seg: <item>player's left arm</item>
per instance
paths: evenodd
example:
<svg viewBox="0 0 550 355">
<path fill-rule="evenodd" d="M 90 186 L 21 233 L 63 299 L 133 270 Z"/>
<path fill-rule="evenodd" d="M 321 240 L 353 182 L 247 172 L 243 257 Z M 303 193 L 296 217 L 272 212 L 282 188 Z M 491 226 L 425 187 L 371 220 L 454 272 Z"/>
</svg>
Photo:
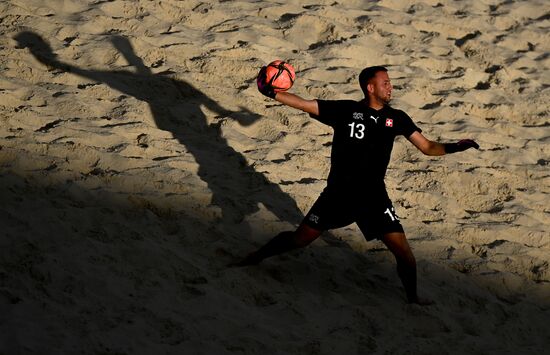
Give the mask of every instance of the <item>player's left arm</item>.
<svg viewBox="0 0 550 355">
<path fill-rule="evenodd" d="M 474 140 L 468 139 L 461 140 L 455 143 L 441 143 L 432 141 L 423 136 L 419 131 L 415 131 L 407 138 L 416 148 L 426 155 L 433 156 L 439 156 L 459 152 L 471 148 L 479 149 L 479 146 Z"/>
</svg>

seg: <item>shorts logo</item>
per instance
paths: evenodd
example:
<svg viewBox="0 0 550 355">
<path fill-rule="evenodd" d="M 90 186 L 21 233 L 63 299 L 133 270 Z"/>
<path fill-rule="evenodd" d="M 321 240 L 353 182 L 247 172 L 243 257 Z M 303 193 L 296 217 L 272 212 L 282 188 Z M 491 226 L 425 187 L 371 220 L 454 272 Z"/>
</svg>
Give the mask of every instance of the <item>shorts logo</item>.
<svg viewBox="0 0 550 355">
<path fill-rule="evenodd" d="M 393 127 L 393 119 L 387 118 L 386 121 L 385 126 L 388 127 Z"/>
<path fill-rule="evenodd" d="M 317 224 L 319 221 L 319 216 L 315 215 L 316 214 L 312 214 L 309 216 L 309 220 L 312 222 Z"/>
<path fill-rule="evenodd" d="M 353 116 L 353 119 L 358 120 L 363 120 L 363 118 L 364 120 L 363 113 L 358 112 L 354 112 L 352 116 Z"/>
</svg>

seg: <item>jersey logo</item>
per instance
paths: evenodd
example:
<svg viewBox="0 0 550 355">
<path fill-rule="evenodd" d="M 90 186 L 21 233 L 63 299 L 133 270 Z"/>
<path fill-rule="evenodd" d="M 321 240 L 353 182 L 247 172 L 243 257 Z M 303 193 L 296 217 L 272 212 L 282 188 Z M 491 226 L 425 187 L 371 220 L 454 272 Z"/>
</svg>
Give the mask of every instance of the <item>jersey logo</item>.
<svg viewBox="0 0 550 355">
<path fill-rule="evenodd" d="M 377 120 L 380 118 L 378 117 L 375 118 L 375 117 L 371 115 L 370 118 L 374 120 L 377 125 Z"/>
<path fill-rule="evenodd" d="M 393 127 L 393 119 L 387 118 L 386 121 L 385 126 L 388 127 Z"/>
<path fill-rule="evenodd" d="M 358 112 L 354 112 L 353 115 L 353 119 L 358 120 L 362 120 L 364 119 L 363 114 L 364 113 Z"/>
<path fill-rule="evenodd" d="M 309 216 L 309 220 L 314 223 L 318 224 L 319 222 L 319 216 L 315 215 L 316 214 L 312 214 Z"/>
</svg>

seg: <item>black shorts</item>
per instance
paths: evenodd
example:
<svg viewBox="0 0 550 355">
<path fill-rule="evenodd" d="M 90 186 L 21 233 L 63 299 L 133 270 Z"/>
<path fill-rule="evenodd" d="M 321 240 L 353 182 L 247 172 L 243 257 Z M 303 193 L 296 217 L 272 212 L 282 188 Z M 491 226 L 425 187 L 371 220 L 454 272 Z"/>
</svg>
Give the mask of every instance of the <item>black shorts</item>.
<svg viewBox="0 0 550 355">
<path fill-rule="evenodd" d="M 387 233 L 396 232 L 404 232 L 403 228 L 385 189 L 381 189 L 363 198 L 358 198 L 343 192 L 332 191 L 325 189 L 304 218 L 303 223 L 314 229 L 321 230 L 327 230 L 339 228 L 349 225 L 355 222 L 367 240 L 380 239 Z"/>
</svg>

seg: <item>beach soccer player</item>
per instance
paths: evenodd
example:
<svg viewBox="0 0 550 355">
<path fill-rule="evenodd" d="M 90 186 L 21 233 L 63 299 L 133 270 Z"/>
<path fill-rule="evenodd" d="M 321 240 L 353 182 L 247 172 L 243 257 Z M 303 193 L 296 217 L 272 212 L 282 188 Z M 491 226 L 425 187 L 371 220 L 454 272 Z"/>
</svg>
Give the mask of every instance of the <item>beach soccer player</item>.
<svg viewBox="0 0 550 355">
<path fill-rule="evenodd" d="M 408 302 L 429 305 L 431 301 L 420 298 L 417 292 L 417 274 L 416 261 L 398 217 L 386 190 L 384 179 L 396 135 L 402 135 L 425 155 L 436 156 L 464 151 L 470 148 L 480 148 L 472 138 L 452 143 L 442 143 L 431 141 L 424 136 L 421 130 L 406 113 L 389 106 L 393 89 L 386 67 L 374 66 L 363 69 L 359 76 L 359 83 L 365 97 L 361 101 L 345 100 L 308 100 L 288 92 L 274 89 L 266 77 L 266 67 L 261 69 L 257 79 L 258 88 L 261 93 L 286 105 L 309 113 L 311 117 L 334 128 L 331 156 L 331 166 L 326 186 L 297 229 L 280 233 L 259 249 L 236 264 L 241 266 L 258 264 L 266 258 L 308 245 L 325 231 L 346 226 L 355 222 L 367 240 L 380 239 L 394 255 L 397 265 L 397 272 L 403 284 Z"/>
</svg>

